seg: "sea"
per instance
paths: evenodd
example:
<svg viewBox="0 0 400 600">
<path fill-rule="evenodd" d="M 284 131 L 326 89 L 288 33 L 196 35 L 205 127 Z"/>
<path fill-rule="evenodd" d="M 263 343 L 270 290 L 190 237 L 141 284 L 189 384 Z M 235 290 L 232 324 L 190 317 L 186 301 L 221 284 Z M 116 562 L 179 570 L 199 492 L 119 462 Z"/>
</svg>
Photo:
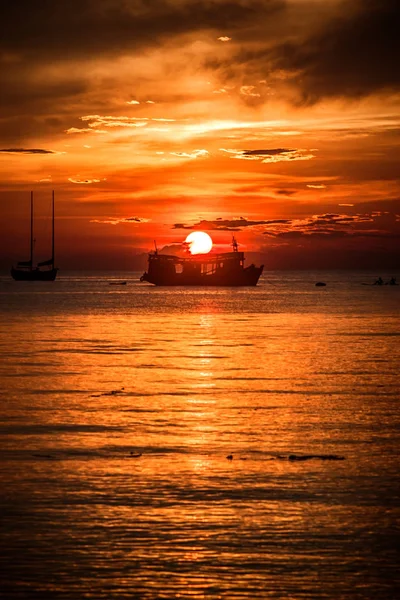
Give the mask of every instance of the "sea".
<svg viewBox="0 0 400 600">
<path fill-rule="evenodd" d="M 176 599 L 393 600 L 400 597 L 399 540 L 400 508 L 399 462 L 400 400 L 400 286 L 372 285 L 379 275 L 386 281 L 399 274 L 345 271 L 313 272 L 265 272 L 256 288 L 159 288 L 139 282 L 140 273 L 60 273 L 55 282 L 15 282 L 6 274 L 0 278 L 0 597 L 8 599 Z"/>
</svg>

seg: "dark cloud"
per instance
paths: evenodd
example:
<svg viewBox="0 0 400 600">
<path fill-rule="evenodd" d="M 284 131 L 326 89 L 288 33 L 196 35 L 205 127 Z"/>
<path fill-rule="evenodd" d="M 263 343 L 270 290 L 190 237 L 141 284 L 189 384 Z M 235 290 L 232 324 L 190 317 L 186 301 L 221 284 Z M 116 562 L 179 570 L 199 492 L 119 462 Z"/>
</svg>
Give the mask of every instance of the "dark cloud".
<svg viewBox="0 0 400 600">
<path fill-rule="evenodd" d="M 148 222 L 149 219 L 138 217 L 129 217 L 123 220 L 126 222 L 134 222 L 139 223 Z"/>
<path fill-rule="evenodd" d="M 252 26 L 258 19 L 265 20 L 274 15 L 284 12 L 285 0 L 71 0 L 67 3 L 50 0 L 21 0 L 3 3 L 0 25 L 0 79 L 2 83 L 0 98 L 1 118 L 0 123 L 0 137 L 2 145 L 25 145 L 37 135 L 54 134 L 77 124 L 77 109 L 82 110 L 85 104 L 98 111 L 109 108 L 108 92 L 115 89 L 114 74 L 106 71 L 97 77 L 93 86 L 93 68 L 77 68 L 76 62 L 109 60 L 118 56 L 131 57 L 145 49 L 175 43 L 178 36 L 193 33 L 210 35 L 216 39 L 216 35 L 228 30 L 232 35 Z M 56 113 L 63 123 L 56 126 L 44 122 L 46 117 Z M 138 88 L 141 76 L 132 74 L 132 80 Z"/>
<path fill-rule="evenodd" d="M 69 81 L 38 84 L 30 72 L 30 66 L 28 62 L 23 64 L 17 64 L 10 67 L 2 74 L 0 65 L 0 76 L 3 83 L 0 96 L 0 109 L 2 118 L 0 120 L 0 138 L 2 145 L 8 145 L 27 144 L 39 134 L 42 138 L 48 135 L 52 135 L 65 129 L 65 124 L 70 122 L 74 117 L 69 116 L 69 104 L 73 107 L 78 105 L 78 100 L 87 89 L 87 85 L 82 82 Z"/>
<path fill-rule="evenodd" d="M 0 152 L 2 153 L 15 154 L 13 153 L 20 154 L 57 154 L 57 152 L 50 150 L 34 148 L 7 148 L 5 149 L 0 149 Z"/>
<path fill-rule="evenodd" d="M 233 83 L 232 90 L 245 102 L 263 103 L 277 90 L 287 91 L 287 84 L 291 84 L 298 92 L 294 97 L 301 102 L 311 104 L 325 97 L 357 97 L 388 88 L 398 90 L 400 86 L 399 62 L 400 58 L 400 5 L 398 0 L 356 0 L 342 4 L 305 1 L 301 3 L 277 0 L 71 0 L 67 3 L 50 0 L 21 0 L 5 4 L 0 22 L 0 76 L 3 83 L 0 101 L 3 116 L 17 116 L 27 120 L 50 113 L 57 103 L 59 114 L 88 91 L 90 73 L 84 70 L 66 71 L 62 79 L 59 73 L 53 82 L 54 71 L 38 83 L 31 68 L 37 64 L 57 66 L 60 62 L 130 54 L 147 47 L 158 46 L 182 34 L 208 32 L 228 32 L 232 40 L 232 56 L 222 58 L 218 55 L 205 57 L 205 64 L 222 83 Z M 263 151 L 244 151 L 242 158 L 285 156 L 288 161 L 306 157 L 277 148 Z M 4 122 L 2 126 L 3 144 L 14 143 L 7 132 L 16 124 Z M 28 122 L 27 127 L 34 134 L 41 125 Z M 42 131 L 55 131 L 49 123 Z M 102 101 L 96 97 L 97 106 Z"/>
<path fill-rule="evenodd" d="M 3 10 L 0 25 L 0 48 L 8 52 L 28 50 L 31 56 L 52 53 L 52 58 L 59 56 L 71 58 L 78 55 L 97 53 L 101 51 L 109 53 L 124 51 L 157 44 L 171 36 L 208 29 L 233 33 L 237 29 L 280 10 L 285 5 L 284 0 L 215 0 L 211 1 L 193 0 L 138 0 L 134 3 L 123 0 L 71 0 L 67 3 L 50 0 L 20 0 L 16 2 L 8 2 Z"/>
<path fill-rule="evenodd" d="M 400 72 L 398 68 L 400 57 L 400 3 L 396 0 L 355 0 L 351 2 L 334 3 L 322 2 L 289 3 L 284 20 L 275 16 L 276 31 L 264 36 L 262 29 L 267 23 L 260 20 L 260 27 L 252 31 L 253 44 L 240 46 L 235 55 L 228 58 L 207 57 L 204 65 L 219 74 L 222 86 L 231 86 L 239 96 L 241 87 L 257 84 L 251 97 L 241 95 L 243 101 L 252 104 L 261 104 L 269 100 L 271 94 L 287 95 L 296 104 L 313 104 L 324 98 L 341 97 L 355 99 L 377 92 L 391 90 L 398 91 L 400 87 Z M 293 18 L 297 19 L 298 27 L 293 27 Z"/>
<path fill-rule="evenodd" d="M 237 219 L 224 219 L 220 218 L 210 221 L 204 219 L 192 225 L 177 222 L 172 229 L 199 229 L 211 231 L 239 231 L 249 227 L 261 226 L 265 228 L 264 234 L 273 237 L 288 237 L 294 238 L 306 236 L 337 236 L 354 235 L 358 232 L 364 235 L 377 235 L 376 231 L 371 231 L 371 225 L 380 227 L 383 231 L 378 235 L 386 235 L 395 230 L 400 230 L 400 220 L 396 228 L 396 215 L 392 213 L 386 213 L 345 215 L 333 213 L 328 213 L 321 215 L 316 215 L 303 219 L 271 219 L 252 221 L 241 217 Z"/>
<path fill-rule="evenodd" d="M 180 223 L 176 223 L 175 225 L 174 223 L 173 229 L 185 229 L 187 228 L 184 224 Z"/>
<path fill-rule="evenodd" d="M 292 149 L 278 148 L 274 148 L 276 149 L 261 149 L 249 150 L 245 150 L 241 153 L 245 156 L 272 156 L 289 153 L 297 151 Z"/>
<path fill-rule="evenodd" d="M 107 224 L 112 225 L 117 225 L 123 223 L 132 223 L 136 224 L 149 222 L 150 219 L 139 217 L 129 217 L 125 218 L 111 217 L 107 217 L 102 219 L 91 219 L 91 223 Z"/>
<path fill-rule="evenodd" d="M 269 220 L 252 221 L 241 217 L 237 219 L 225 219 L 219 218 L 213 221 L 205 220 L 201 220 L 200 222 L 190 225 L 178 223 L 173 226 L 174 229 L 187 229 L 192 230 L 196 229 L 226 231 L 238 231 L 247 227 L 252 227 L 260 225 L 265 225 L 273 223 L 283 223 L 287 221 L 283 220 L 267 221 Z"/>
<path fill-rule="evenodd" d="M 344 238 L 350 235 L 349 232 L 342 230 L 337 230 L 333 231 L 320 231 L 316 232 L 300 231 L 292 231 L 279 233 L 275 236 L 282 239 L 298 239 L 302 238 L 324 240 L 331 239 Z"/>
<path fill-rule="evenodd" d="M 400 233 L 390 233 L 382 231 L 380 232 L 374 231 L 370 232 L 364 231 L 355 231 L 351 232 L 343 230 L 333 230 L 328 231 L 309 232 L 305 231 L 294 231 L 282 232 L 275 234 L 266 234 L 276 238 L 293 240 L 297 239 L 322 240 L 331 240 L 341 238 L 368 238 L 372 239 L 381 238 L 393 240 L 400 239 Z"/>
<path fill-rule="evenodd" d="M 291 220 L 289 219 L 274 219 L 276 220 L 271 220 L 265 221 L 265 224 L 269 225 L 276 224 L 282 224 L 291 223 Z"/>
<path fill-rule="evenodd" d="M 400 3 L 396 0 L 359 0 L 350 6 L 348 2 L 343 2 L 338 11 L 338 15 L 323 25 L 321 29 L 304 40 L 284 44 L 275 48 L 273 52 L 273 68 L 288 71 L 292 82 L 300 89 L 302 102 L 311 104 L 325 97 L 347 97 L 356 98 L 389 88 L 398 90 L 400 86 L 400 71 L 398 67 L 400 58 Z"/>
<path fill-rule="evenodd" d="M 15 81 L 14 75 L 7 74 L 2 80 L 4 84 L 0 96 L 0 109 L 2 118 L 0 120 L 0 139 L 2 145 L 24 145 L 28 143 L 33 143 L 35 136 L 39 135 L 42 139 L 47 136 L 57 134 L 76 118 L 71 108 L 72 116 L 68 112 L 67 105 L 78 106 L 78 99 L 85 91 L 84 86 L 76 85 L 72 82 L 64 85 L 38 85 L 34 82 L 30 82 L 25 75 L 25 66 L 23 71 L 18 71 L 18 77 L 22 81 Z M 58 115 L 54 116 L 54 111 L 59 109 Z"/>
<path fill-rule="evenodd" d="M 296 194 L 297 192 L 296 190 L 278 189 L 277 191 L 276 189 L 276 194 L 286 196 L 290 196 Z"/>
<path fill-rule="evenodd" d="M 309 224 L 313 226 L 325 225 L 341 223 L 350 223 L 355 221 L 354 217 L 323 217 L 323 218 L 316 219 L 316 220 Z M 371 220 L 370 218 L 366 219 L 361 218 L 358 220 Z"/>
<path fill-rule="evenodd" d="M 330 240 L 342 238 L 353 239 L 357 237 L 366 238 L 400 239 L 400 221 L 394 212 L 372 213 L 348 215 L 329 213 L 321 215 L 316 215 L 300 220 L 286 220 L 283 225 L 273 227 L 269 226 L 263 233 L 267 236 L 279 240 L 295 240 L 299 239 L 310 240 Z"/>
<path fill-rule="evenodd" d="M 310 150 L 298 149 L 275 148 L 269 149 L 261 149 L 245 150 L 220 148 L 220 150 L 231 155 L 231 158 L 247 160 L 259 160 L 264 163 L 272 163 L 284 161 L 310 160 L 315 157 Z"/>
<path fill-rule="evenodd" d="M 2 112 L 2 116 L 11 115 L 15 114 L 14 106 L 18 106 L 18 110 L 29 113 L 33 105 L 34 107 L 34 115 L 41 115 L 48 112 L 49 104 L 54 111 L 54 102 L 66 102 L 87 91 L 87 85 L 82 80 L 83 74 L 73 74 L 78 81 L 67 80 L 65 81 L 60 80 L 52 82 L 44 81 L 38 84 L 31 72 L 31 64 L 27 61 L 21 64 L 17 63 L 13 65 L 3 65 L 3 70 L 0 64 L 0 73 L 3 84 L 0 96 L 0 105 Z M 60 113 L 64 106 L 60 106 Z"/>
</svg>

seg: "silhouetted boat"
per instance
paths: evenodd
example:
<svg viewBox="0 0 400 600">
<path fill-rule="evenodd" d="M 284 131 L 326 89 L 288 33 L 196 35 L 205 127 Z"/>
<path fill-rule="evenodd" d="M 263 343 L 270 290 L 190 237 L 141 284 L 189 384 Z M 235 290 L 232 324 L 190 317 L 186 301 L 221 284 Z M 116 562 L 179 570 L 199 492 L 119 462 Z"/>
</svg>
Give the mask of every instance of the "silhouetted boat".
<svg viewBox="0 0 400 600">
<path fill-rule="evenodd" d="M 264 266 L 257 267 L 253 264 L 247 267 L 244 266 L 245 257 L 243 252 L 239 252 L 237 241 L 233 238 L 232 244 L 233 248 L 232 252 L 217 254 L 199 254 L 188 257 L 182 257 L 160 254 L 156 248 L 154 252 L 149 253 L 148 262 L 148 271 L 141 276 L 140 281 L 145 281 L 160 286 L 256 286 Z"/>
<path fill-rule="evenodd" d="M 30 257 L 29 261 L 22 261 L 18 262 L 16 267 L 11 267 L 11 275 L 15 281 L 54 281 L 56 277 L 58 269 L 54 267 L 54 194 L 53 190 L 52 197 L 52 255 L 50 259 L 40 262 L 35 267 L 34 262 L 34 248 L 33 225 L 33 191 L 31 195 L 30 234 Z"/>
</svg>

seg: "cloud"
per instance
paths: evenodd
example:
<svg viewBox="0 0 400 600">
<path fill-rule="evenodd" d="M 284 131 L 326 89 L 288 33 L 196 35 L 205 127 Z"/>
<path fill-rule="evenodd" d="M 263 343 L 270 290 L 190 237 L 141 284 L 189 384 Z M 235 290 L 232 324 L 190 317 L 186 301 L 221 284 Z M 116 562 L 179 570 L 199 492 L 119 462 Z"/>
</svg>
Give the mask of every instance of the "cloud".
<svg viewBox="0 0 400 600">
<path fill-rule="evenodd" d="M 140 217 L 134 216 L 136 217 L 129 217 L 124 220 L 124 221 L 129 222 L 135 222 L 139 223 L 148 222 L 151 220 L 149 219 L 148 219 Z"/>
<path fill-rule="evenodd" d="M 326 213 L 313 215 L 302 219 L 277 219 L 251 220 L 243 217 L 233 218 L 218 218 L 214 220 L 203 219 L 193 224 L 177 223 L 172 227 L 174 229 L 215 231 L 240 231 L 246 229 L 252 229 L 256 232 L 277 240 L 307 240 L 318 239 L 322 240 L 363 237 L 368 238 L 384 238 L 397 239 L 400 235 L 400 224 L 395 213 L 375 211 L 368 213 L 358 213 L 353 215 L 334 213 Z"/>
<path fill-rule="evenodd" d="M 102 181 L 99 179 L 82 179 L 70 177 L 70 178 L 67 179 L 72 183 L 79 184 L 88 184 L 99 183 Z"/>
<path fill-rule="evenodd" d="M 251 24 L 235 34 L 236 45 L 232 44 L 232 52 L 229 56 L 216 54 L 205 58 L 205 67 L 218 74 L 221 87 L 234 83 L 242 100 L 251 105 L 266 102 L 271 95 L 278 94 L 294 104 L 312 105 L 326 98 L 344 98 L 355 99 L 384 91 L 395 92 L 400 91 L 400 75 L 398 67 L 400 52 L 400 37 L 398 33 L 400 20 L 400 3 L 396 0 L 310 1 L 299 2 L 288 0 L 269 18 L 260 13 Z M 254 81 L 261 85 L 254 90 Z"/>
<path fill-rule="evenodd" d="M 86 115 L 79 117 L 83 122 L 88 123 L 89 127 L 80 128 L 72 127 L 64 131 L 68 134 L 97 133 L 109 133 L 107 130 L 119 128 L 135 128 L 146 127 L 150 121 L 159 122 L 175 122 L 177 119 L 159 117 L 155 118 L 143 117 L 131 117 L 123 115 L 114 116 L 110 115 L 102 115 L 95 114 L 91 115 Z"/>
<path fill-rule="evenodd" d="M 109 133 L 106 131 L 93 128 L 80 128 L 72 127 L 64 131 L 68 134 L 76 134 L 91 133 L 95 133 L 99 134 L 100 133 L 104 134 Z"/>
<path fill-rule="evenodd" d="M 217 38 L 218 40 L 222 42 L 226 42 L 231 41 L 232 38 L 231 38 L 227 36 L 221 36 Z"/>
<path fill-rule="evenodd" d="M 4 149 L 0 149 L 0 153 L 15 154 L 36 154 L 43 155 L 56 154 L 60 154 L 60 152 L 55 151 L 51 150 L 36 148 L 8 148 Z"/>
<path fill-rule="evenodd" d="M 303 103 L 312 104 L 325 97 L 344 97 L 357 98 L 385 89 L 400 90 L 400 73 L 398 66 L 400 51 L 399 21 L 400 17 L 400 5 L 398 0 L 357 0 L 352 3 L 344 2 L 338 6 L 336 15 L 323 24 L 320 29 L 305 39 L 277 45 L 269 56 L 271 60 L 270 66 L 275 72 L 282 70 L 286 75 L 287 79 L 300 90 L 300 99 Z"/>
<path fill-rule="evenodd" d="M 121 218 L 107 217 L 103 219 L 94 219 L 89 222 L 93 223 L 106 224 L 117 225 L 123 223 L 130 223 L 137 224 L 150 222 L 150 219 L 135 216 L 133 217 Z"/>
<path fill-rule="evenodd" d="M 142 127 L 147 125 L 149 119 L 145 117 L 112 116 L 104 116 L 95 114 L 93 115 L 87 115 L 80 117 L 81 121 L 88 122 L 90 129 L 96 129 L 100 126 L 101 127 L 113 128 L 118 127 L 124 128 L 125 127 L 131 128 L 132 127 Z"/>
<path fill-rule="evenodd" d="M 260 98 L 261 94 L 256 91 L 256 86 L 252 85 L 242 85 L 240 88 L 240 94 L 251 97 L 256 98 Z"/>
<path fill-rule="evenodd" d="M 293 219 L 271 226 L 271 222 L 262 233 L 268 237 L 280 239 L 318 239 L 325 240 L 348 237 L 349 239 L 358 237 L 369 238 L 378 238 L 397 239 L 400 235 L 400 227 L 396 222 L 396 214 L 387 211 L 383 212 L 378 211 L 369 213 L 359 213 L 351 215 L 332 213 L 326 213 L 301 219 Z"/>
<path fill-rule="evenodd" d="M 291 196 L 297 193 L 297 191 L 295 190 L 280 189 L 275 192 L 279 195 L 287 196 Z"/>
<path fill-rule="evenodd" d="M 326 189 L 327 186 L 324 184 L 307 184 L 306 187 L 313 189 Z"/>
<path fill-rule="evenodd" d="M 176 156 L 180 158 L 189 158 L 193 159 L 201 157 L 206 158 L 204 157 L 208 157 L 209 153 L 207 150 L 203 149 L 198 149 L 191 152 L 170 152 L 170 154 Z"/>
<path fill-rule="evenodd" d="M 276 148 L 278 149 L 266 149 L 246 150 L 242 151 L 244 155 L 249 156 L 255 155 L 256 156 L 270 155 L 272 156 L 280 154 L 284 154 L 294 152 L 295 150 L 280 148 Z"/>
<path fill-rule="evenodd" d="M 189 230 L 197 229 L 227 231 L 238 231 L 242 229 L 262 225 L 266 225 L 274 223 L 286 223 L 286 220 L 261 220 L 257 221 L 249 220 L 243 217 L 239 217 L 241 218 L 229 219 L 218 218 L 215 220 L 208 220 L 204 219 L 194 224 L 188 224 L 178 223 L 173 226 L 174 229 L 191 229 Z"/>
<path fill-rule="evenodd" d="M 140 104 L 140 102 L 136 100 L 129 100 L 131 101 L 126 101 L 126 104 L 131 105 L 136 105 Z"/>
<path fill-rule="evenodd" d="M 284 161 L 309 160 L 315 157 L 310 150 L 277 148 L 269 149 L 245 150 L 226 149 L 222 148 L 220 150 L 227 153 L 233 154 L 232 158 L 248 160 L 259 160 L 263 163 L 274 163 Z"/>
<path fill-rule="evenodd" d="M 70 56 L 79 55 L 86 56 L 97 53 L 106 47 L 110 53 L 139 49 L 150 44 L 156 45 L 165 38 L 187 33 L 208 30 L 233 32 L 247 23 L 282 10 L 284 6 L 283 0 L 215 0 L 211 3 L 200 0 L 182 0 L 178 2 L 167 0 L 138 0 L 132 3 L 121 0 L 69 0 L 68 4 L 43 0 L 34 3 L 30 0 L 19 0 L 18 3 L 8 3 L 4 9 L 0 29 L 1 49 L 11 55 L 22 48 L 33 54 L 51 55 L 54 59 L 68 51 Z M 19 18 L 22 13 L 25 19 Z"/>
</svg>

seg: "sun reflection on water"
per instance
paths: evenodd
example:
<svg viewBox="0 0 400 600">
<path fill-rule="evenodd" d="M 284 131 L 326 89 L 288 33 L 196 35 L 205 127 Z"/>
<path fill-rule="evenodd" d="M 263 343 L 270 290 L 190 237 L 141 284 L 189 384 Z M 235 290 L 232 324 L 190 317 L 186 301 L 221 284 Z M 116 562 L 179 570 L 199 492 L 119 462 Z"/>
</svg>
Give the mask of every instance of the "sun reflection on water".
<svg viewBox="0 0 400 600">
<path fill-rule="evenodd" d="M 63 307 L 56 311 L 57 297 L 45 308 L 30 309 L 29 318 L 4 316 L 0 323 L 4 336 L 0 347 L 3 399 L 1 407 L 2 495 L 0 505 L 4 519 L 4 543 L 0 550 L 10 584 L 5 593 L 23 595 L 27 588 L 44 595 L 95 599 L 139 597 L 148 600 L 177 597 L 262 599 L 267 597 L 328 598 L 377 597 L 397 571 L 396 542 L 392 525 L 399 496 L 393 485 L 397 475 L 396 442 L 399 350 L 396 311 L 359 318 L 340 311 L 271 310 L 277 305 L 276 291 L 245 292 L 146 292 L 147 304 L 141 307 L 138 293 L 110 295 L 107 288 L 107 309 L 91 305 L 82 293 L 81 307 L 62 296 Z M 347 296 L 331 300 L 345 311 Z"/>
</svg>

